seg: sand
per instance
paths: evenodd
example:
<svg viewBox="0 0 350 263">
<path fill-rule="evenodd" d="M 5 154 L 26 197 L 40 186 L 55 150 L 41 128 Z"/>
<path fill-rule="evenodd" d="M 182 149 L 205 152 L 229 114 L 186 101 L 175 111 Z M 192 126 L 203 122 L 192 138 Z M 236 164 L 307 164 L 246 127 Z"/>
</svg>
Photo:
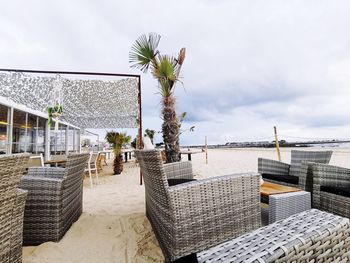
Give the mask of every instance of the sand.
<svg viewBox="0 0 350 263">
<path fill-rule="evenodd" d="M 110 160 L 109 166 L 105 166 L 103 175 L 100 175 L 100 182 L 91 189 L 88 180 L 84 180 L 84 207 L 82 215 L 59 243 L 48 242 L 36 247 L 24 247 L 23 254 L 23 263 L 76 263 L 80 262 L 89 263 L 159 262 L 163 262 L 164 258 L 148 221 L 145 216 L 144 193 L 144 187 L 139 185 L 139 167 L 132 162 L 126 164 L 122 175 L 113 175 Z M 205 153 L 200 153 L 192 155 L 192 162 L 194 173 L 198 179 L 226 174 L 252 171 L 257 172 L 257 157 L 277 159 L 277 155 L 275 149 L 216 149 L 208 151 L 209 163 L 205 165 Z M 332 164 L 350 168 L 350 149 L 333 148 Z M 282 160 L 290 163 L 290 149 L 282 149 Z"/>
</svg>

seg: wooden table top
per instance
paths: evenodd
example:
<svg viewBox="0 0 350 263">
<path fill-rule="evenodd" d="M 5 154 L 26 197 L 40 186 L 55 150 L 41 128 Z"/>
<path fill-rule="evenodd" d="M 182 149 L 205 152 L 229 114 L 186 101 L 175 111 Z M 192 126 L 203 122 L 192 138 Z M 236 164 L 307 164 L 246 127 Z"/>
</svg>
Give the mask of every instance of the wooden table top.
<svg viewBox="0 0 350 263">
<path fill-rule="evenodd" d="M 52 159 L 54 160 L 50 160 L 44 161 L 44 164 L 54 164 L 58 163 L 58 164 L 62 163 L 66 163 L 67 161 L 67 159 L 56 159 L 58 160 Z"/>
<path fill-rule="evenodd" d="M 298 188 L 281 185 L 265 181 L 262 185 L 261 188 L 261 195 L 264 196 L 268 197 L 270 195 L 287 193 L 300 191 L 302 190 Z"/>
</svg>

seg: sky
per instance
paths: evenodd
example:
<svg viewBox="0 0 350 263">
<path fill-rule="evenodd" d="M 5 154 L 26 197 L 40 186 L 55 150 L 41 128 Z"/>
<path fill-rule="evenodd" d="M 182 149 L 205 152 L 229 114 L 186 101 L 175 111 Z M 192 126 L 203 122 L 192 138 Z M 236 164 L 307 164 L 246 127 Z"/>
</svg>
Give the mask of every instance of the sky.
<svg viewBox="0 0 350 263">
<path fill-rule="evenodd" d="M 40 0 L 23 1 L 14 0 L 8 1 L 0 0 L 0 68 L 107 72 L 141 74 L 137 69 L 131 69 L 128 60 L 129 51 L 133 43 L 143 33 L 156 32 L 162 36 L 158 49 L 165 54 L 176 55 L 182 46 L 186 48 L 186 59 L 183 66 L 180 83 L 176 86 L 177 113 L 187 112 L 187 118 L 183 125 L 184 129 L 195 126 L 194 132 L 184 132 L 181 136 L 181 145 L 203 144 L 206 135 L 210 145 L 230 141 L 272 140 L 273 126 L 277 126 L 281 139 L 294 140 L 313 138 L 350 138 L 350 33 L 350 2 L 346 0 L 308 0 L 223 0 L 211 1 L 205 0 L 151 1 L 87 0 L 83 1 L 71 0 L 50 1 Z M 142 76 L 143 114 L 143 127 L 159 131 L 162 123 L 160 116 L 161 106 L 157 83 L 149 73 Z M 156 141 L 161 141 L 161 135 L 157 134 Z"/>
</svg>

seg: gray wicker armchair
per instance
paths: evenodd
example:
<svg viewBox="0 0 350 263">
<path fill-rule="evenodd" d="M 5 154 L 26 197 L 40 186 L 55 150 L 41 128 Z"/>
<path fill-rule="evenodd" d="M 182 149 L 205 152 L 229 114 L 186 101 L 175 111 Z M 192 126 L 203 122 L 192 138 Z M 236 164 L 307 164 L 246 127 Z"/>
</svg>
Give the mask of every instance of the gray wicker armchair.
<svg viewBox="0 0 350 263">
<path fill-rule="evenodd" d="M 193 179 L 192 167 L 190 162 L 183 162 L 167 164 L 163 164 L 160 152 L 156 150 L 137 150 L 136 155 L 144 177 L 146 200 L 146 214 L 153 228 L 167 262 L 201 251 L 258 228 L 261 224 L 260 209 L 260 182 L 258 173 L 228 175 L 203 180 L 184 182 Z M 185 183 L 169 186 L 168 182 L 174 179 Z"/>
<path fill-rule="evenodd" d="M 291 164 L 289 164 L 273 160 L 261 158 L 258 159 L 258 171 L 262 176 L 265 181 L 271 182 L 275 183 L 299 188 L 306 191 L 312 192 L 312 176 L 306 172 L 308 170 L 304 168 L 302 162 L 312 162 L 319 163 L 328 164 L 330 160 L 332 155 L 332 151 L 305 151 L 291 150 Z"/>
<path fill-rule="evenodd" d="M 18 154 L 20 155 L 8 155 L 0 157 L 0 262 L 6 262 L 17 263 L 22 262 L 22 243 L 23 221 L 23 212 L 26 195 L 26 191 L 17 189 L 18 185 L 28 161 L 29 155 Z"/>
<path fill-rule="evenodd" d="M 350 218 L 350 169 L 329 165 L 320 164 L 314 163 L 309 163 L 314 180 L 313 191 L 313 206 L 318 209 L 323 210 L 339 215 Z"/>
<path fill-rule="evenodd" d="M 28 194 L 24 216 L 23 241 L 25 245 L 38 245 L 44 242 L 51 241 L 59 241 L 74 222 L 78 219 L 82 212 L 82 200 L 83 178 L 85 166 L 88 159 L 88 154 L 72 154 L 67 157 L 66 168 L 47 167 L 33 168 L 29 168 L 27 174 L 22 178 L 20 186 L 24 189 L 28 190 Z"/>
</svg>

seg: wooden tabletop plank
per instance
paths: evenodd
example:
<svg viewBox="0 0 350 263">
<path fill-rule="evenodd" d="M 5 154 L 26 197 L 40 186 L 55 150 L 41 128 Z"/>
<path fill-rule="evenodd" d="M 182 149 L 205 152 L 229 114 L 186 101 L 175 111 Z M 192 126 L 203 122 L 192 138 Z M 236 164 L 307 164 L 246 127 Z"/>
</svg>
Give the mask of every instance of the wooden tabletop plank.
<svg viewBox="0 0 350 263">
<path fill-rule="evenodd" d="M 55 160 L 50 160 L 44 161 L 44 164 L 51 164 L 62 163 L 66 163 L 67 161 L 67 159 L 56 159 L 58 160 L 53 159 Z"/>
<path fill-rule="evenodd" d="M 302 190 L 298 188 L 281 185 L 265 181 L 262 185 L 261 188 L 261 195 L 266 197 L 270 195 L 287 193 L 300 191 Z"/>
</svg>

